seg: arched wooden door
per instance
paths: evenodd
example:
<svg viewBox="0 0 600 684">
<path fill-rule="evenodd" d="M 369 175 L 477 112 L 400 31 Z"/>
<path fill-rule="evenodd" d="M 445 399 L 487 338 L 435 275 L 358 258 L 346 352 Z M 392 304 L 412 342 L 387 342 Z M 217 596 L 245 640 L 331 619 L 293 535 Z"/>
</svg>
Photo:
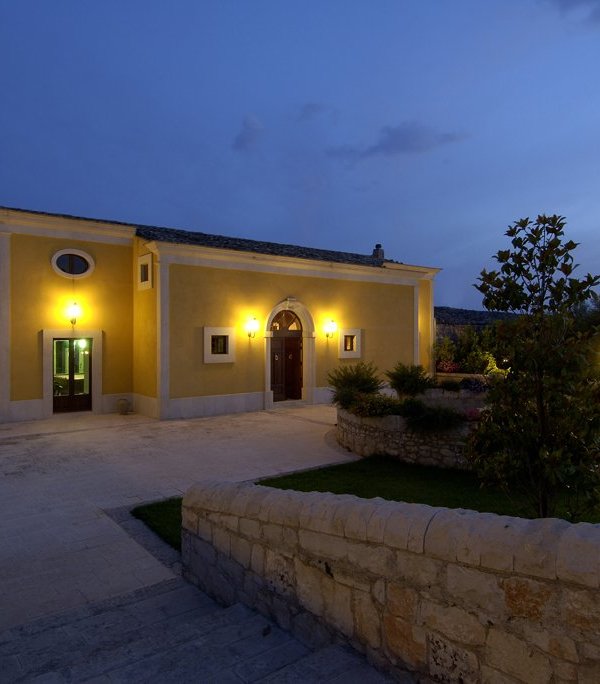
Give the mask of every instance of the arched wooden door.
<svg viewBox="0 0 600 684">
<path fill-rule="evenodd" d="M 271 387 L 274 401 L 282 401 L 288 399 L 302 399 L 302 326 L 300 320 L 296 314 L 289 310 L 282 310 L 274 318 L 271 325 L 272 336 L 271 341 Z"/>
</svg>

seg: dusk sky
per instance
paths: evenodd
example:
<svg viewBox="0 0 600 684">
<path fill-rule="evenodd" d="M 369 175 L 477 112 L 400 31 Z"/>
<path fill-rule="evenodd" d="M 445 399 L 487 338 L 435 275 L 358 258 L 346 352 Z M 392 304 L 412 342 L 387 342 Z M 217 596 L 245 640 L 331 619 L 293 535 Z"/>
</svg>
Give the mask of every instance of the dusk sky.
<svg viewBox="0 0 600 684">
<path fill-rule="evenodd" d="M 471 285 L 496 251 L 509 245 L 503 231 L 516 219 L 543 213 L 565 215 L 569 237 L 583 244 L 576 252 L 580 275 L 600 272 L 600 0 L 91 0 L 0 0 L 0 205 L 363 253 L 382 242 L 387 259 L 443 268 L 436 281 L 436 305 L 481 308 L 481 297 Z"/>
</svg>

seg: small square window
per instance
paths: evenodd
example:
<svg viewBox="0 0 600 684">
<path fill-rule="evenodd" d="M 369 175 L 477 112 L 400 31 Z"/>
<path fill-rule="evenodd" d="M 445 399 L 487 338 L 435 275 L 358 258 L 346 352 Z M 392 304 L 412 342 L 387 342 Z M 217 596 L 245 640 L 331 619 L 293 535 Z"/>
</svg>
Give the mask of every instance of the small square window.
<svg viewBox="0 0 600 684">
<path fill-rule="evenodd" d="M 148 289 L 152 288 L 152 254 L 146 254 L 138 258 L 137 279 L 137 286 L 138 290 Z"/>
<path fill-rule="evenodd" d="M 233 363 L 235 360 L 235 331 L 233 327 L 204 327 L 204 363 Z"/>
<path fill-rule="evenodd" d="M 215 355 L 220 354 L 228 354 L 229 342 L 229 335 L 211 335 L 211 354 Z"/>
<path fill-rule="evenodd" d="M 343 339 L 344 349 L 345 352 L 351 352 L 356 351 L 356 335 L 344 335 L 344 341 Z"/>
<path fill-rule="evenodd" d="M 362 333 L 361 329 L 341 329 L 339 336 L 339 358 L 361 358 L 361 339 Z"/>
</svg>

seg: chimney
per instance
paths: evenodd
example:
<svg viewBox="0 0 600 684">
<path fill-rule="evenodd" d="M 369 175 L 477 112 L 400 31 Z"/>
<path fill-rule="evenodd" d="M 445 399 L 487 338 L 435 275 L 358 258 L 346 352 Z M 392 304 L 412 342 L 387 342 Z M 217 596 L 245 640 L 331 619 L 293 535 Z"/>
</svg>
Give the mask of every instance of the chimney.
<svg viewBox="0 0 600 684">
<path fill-rule="evenodd" d="M 372 254 L 373 258 L 383 261 L 384 259 L 384 249 L 383 249 L 381 244 L 377 243 L 374 249 Z"/>
</svg>

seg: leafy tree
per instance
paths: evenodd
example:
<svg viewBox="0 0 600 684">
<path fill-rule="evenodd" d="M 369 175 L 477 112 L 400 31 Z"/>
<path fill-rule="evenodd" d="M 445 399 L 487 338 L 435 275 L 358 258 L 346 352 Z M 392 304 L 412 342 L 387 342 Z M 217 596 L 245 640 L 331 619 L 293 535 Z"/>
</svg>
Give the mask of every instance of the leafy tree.
<svg viewBox="0 0 600 684">
<path fill-rule="evenodd" d="M 587 507 L 596 506 L 600 500 L 600 384 L 589 370 L 591 342 L 598 342 L 600 329 L 593 325 L 584 328 L 577 324 L 577 310 L 594 297 L 593 289 L 600 281 L 600 276 L 572 277 L 575 269 L 572 253 L 578 244 L 564 237 L 565 218 L 540 215 L 534 222 L 527 218 L 515 222 L 506 232 L 512 247 L 496 253 L 499 270 L 482 271 L 475 287 L 482 293 L 486 309 L 518 313 L 514 320 L 503 322 L 497 333 L 509 357 L 510 370 L 504 380 L 496 380 L 488 396 L 488 407 L 471 442 L 470 461 L 484 480 L 498 483 L 508 490 L 519 489 L 528 497 L 536 515 L 543 517 L 554 515 L 558 505 L 566 505 L 567 516 L 577 519 Z"/>
<path fill-rule="evenodd" d="M 479 334 L 473 326 L 469 325 L 462 328 L 456 342 L 456 346 L 457 350 L 456 357 L 464 368 L 466 372 L 480 372 L 479 368 L 472 370 L 473 362 L 481 351 L 479 340 Z"/>
</svg>

